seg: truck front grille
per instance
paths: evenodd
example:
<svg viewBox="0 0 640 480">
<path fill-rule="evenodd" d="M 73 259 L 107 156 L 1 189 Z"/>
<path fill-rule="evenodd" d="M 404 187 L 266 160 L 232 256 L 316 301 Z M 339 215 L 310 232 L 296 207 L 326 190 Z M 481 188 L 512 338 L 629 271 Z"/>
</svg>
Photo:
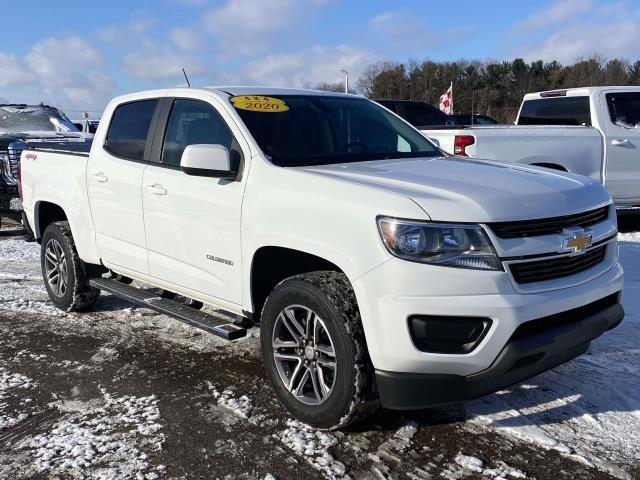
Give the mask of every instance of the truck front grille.
<svg viewBox="0 0 640 480">
<path fill-rule="evenodd" d="M 573 227 L 585 227 L 599 223 L 607 219 L 609 215 L 609 206 L 599 208 L 578 214 L 543 219 L 508 222 L 492 223 L 488 225 L 497 236 L 501 238 L 517 238 L 546 235 L 555 234 L 560 234 L 564 228 Z"/>
<path fill-rule="evenodd" d="M 509 264 L 509 268 L 513 277 L 517 283 L 522 284 L 550 280 L 570 276 L 586 270 L 598 264 L 604 260 L 606 252 L 606 245 L 601 245 L 586 252 L 580 255 L 533 261 Z"/>
<path fill-rule="evenodd" d="M 22 150 L 22 149 L 9 148 L 5 150 L 0 150 L 0 157 L 7 157 L 9 161 L 10 168 L 10 172 L 16 179 L 17 177 L 18 167 Z"/>
</svg>

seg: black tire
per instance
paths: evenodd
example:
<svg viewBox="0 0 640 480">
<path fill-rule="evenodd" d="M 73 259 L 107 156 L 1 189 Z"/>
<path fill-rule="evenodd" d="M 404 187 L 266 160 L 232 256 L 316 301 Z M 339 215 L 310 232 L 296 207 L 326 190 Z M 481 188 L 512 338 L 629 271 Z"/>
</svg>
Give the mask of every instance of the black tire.
<svg viewBox="0 0 640 480">
<path fill-rule="evenodd" d="M 261 347 L 263 359 L 268 377 L 279 399 L 294 417 L 317 428 L 336 429 L 343 427 L 374 412 L 380 406 L 375 386 L 374 372 L 367 349 L 355 295 L 345 274 L 331 271 L 320 271 L 290 277 L 279 284 L 268 297 L 261 316 Z M 310 405 L 299 399 L 287 386 L 282 376 L 282 361 L 277 365 L 273 352 L 283 350 L 274 347 L 278 329 L 287 322 L 280 315 L 290 308 L 299 308 L 311 310 L 322 321 L 313 325 L 320 325 L 327 334 L 326 338 L 333 348 L 336 368 L 316 378 L 323 380 L 330 377 L 332 387 L 319 404 Z M 304 351 L 303 361 L 313 364 L 313 369 L 317 372 L 316 361 L 306 359 L 307 349 L 286 347 L 291 350 Z M 301 378 L 293 372 L 288 379 L 290 384 L 294 383 L 293 378 Z M 315 392 L 316 382 L 305 388 Z M 322 362 L 318 358 L 318 365 L 322 366 Z M 296 370 L 295 365 L 290 371 Z"/>
<path fill-rule="evenodd" d="M 68 222 L 60 221 L 51 224 L 47 227 L 43 235 L 41 245 L 41 267 L 44 281 L 49 297 L 54 305 L 61 310 L 69 312 L 78 311 L 86 311 L 93 307 L 99 298 L 100 290 L 89 286 L 89 278 L 86 276 L 84 266 L 78 255 Z M 54 260 L 47 251 L 48 247 L 61 254 L 57 259 L 58 281 L 62 281 L 63 285 L 54 280 L 48 278 L 48 276 L 55 277 L 55 275 L 47 275 L 55 270 L 53 266 Z"/>
</svg>

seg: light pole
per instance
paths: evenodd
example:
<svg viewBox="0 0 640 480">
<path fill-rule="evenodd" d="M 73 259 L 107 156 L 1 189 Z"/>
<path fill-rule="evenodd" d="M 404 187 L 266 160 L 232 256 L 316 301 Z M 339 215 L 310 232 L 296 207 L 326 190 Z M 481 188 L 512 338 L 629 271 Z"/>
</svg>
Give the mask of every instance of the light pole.
<svg viewBox="0 0 640 480">
<path fill-rule="evenodd" d="M 348 83 L 348 73 L 346 70 L 342 69 L 340 70 L 345 76 L 345 93 L 349 94 Z"/>
</svg>

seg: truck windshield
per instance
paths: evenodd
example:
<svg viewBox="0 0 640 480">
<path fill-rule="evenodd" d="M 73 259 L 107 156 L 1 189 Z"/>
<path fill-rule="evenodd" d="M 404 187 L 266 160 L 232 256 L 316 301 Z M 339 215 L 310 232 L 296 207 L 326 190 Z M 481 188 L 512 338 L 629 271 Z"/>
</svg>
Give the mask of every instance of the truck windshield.
<svg viewBox="0 0 640 480">
<path fill-rule="evenodd" d="M 0 105 L 0 132 L 9 133 L 50 132 L 78 132 L 78 130 L 66 116 L 56 108 L 44 105 Z"/>
<path fill-rule="evenodd" d="M 283 95 L 276 98 L 258 95 L 235 97 L 229 99 L 265 154 L 269 156 L 273 163 L 280 166 L 303 166 L 366 161 L 384 159 L 441 156 L 441 152 L 421 134 L 407 124 L 373 102 L 360 98 L 317 95 Z"/>
</svg>

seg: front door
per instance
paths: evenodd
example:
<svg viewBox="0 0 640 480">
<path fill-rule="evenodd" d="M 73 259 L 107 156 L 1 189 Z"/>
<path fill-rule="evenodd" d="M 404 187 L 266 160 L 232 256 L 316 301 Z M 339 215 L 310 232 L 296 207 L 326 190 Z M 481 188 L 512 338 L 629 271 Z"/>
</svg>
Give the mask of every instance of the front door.
<svg viewBox="0 0 640 480">
<path fill-rule="evenodd" d="M 188 289 L 209 297 L 214 304 L 219 300 L 239 305 L 242 301 L 240 224 L 244 182 L 186 175 L 179 167 L 182 154 L 186 146 L 194 144 L 220 144 L 239 157 L 240 148 L 226 122 L 211 104 L 199 100 L 174 99 L 162 140 L 162 147 L 157 153 L 160 163 L 149 164 L 144 173 L 142 193 L 150 272 L 151 276 L 176 286 L 178 291 Z"/>
<path fill-rule="evenodd" d="M 121 104 L 114 110 L 103 148 L 93 148 L 91 154 L 87 172 L 87 181 L 91 213 L 95 227 L 96 243 L 105 266 L 121 267 L 144 274 L 148 273 L 147 256 L 141 193 L 143 174 L 146 167 L 145 151 L 149 143 L 147 139 L 155 110 L 158 103 L 158 99 L 149 99 Z"/>
<path fill-rule="evenodd" d="M 601 105 L 605 105 L 603 120 L 605 132 L 606 152 L 606 177 L 605 184 L 617 205 L 628 205 L 640 203 L 640 92 L 606 91 L 601 94 Z"/>
</svg>

